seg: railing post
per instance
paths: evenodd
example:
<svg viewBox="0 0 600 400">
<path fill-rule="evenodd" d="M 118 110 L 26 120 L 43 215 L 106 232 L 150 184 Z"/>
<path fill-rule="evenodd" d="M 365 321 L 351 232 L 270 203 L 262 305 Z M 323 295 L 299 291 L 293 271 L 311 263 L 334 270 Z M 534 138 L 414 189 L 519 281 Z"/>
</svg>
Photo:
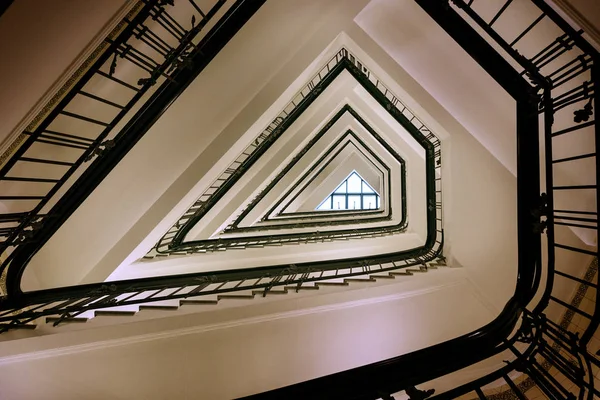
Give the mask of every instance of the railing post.
<svg viewBox="0 0 600 400">
<path fill-rule="evenodd" d="M 600 239 L 600 224 L 598 224 L 598 213 L 600 213 L 600 197 L 598 190 L 600 187 L 600 158 L 597 152 L 600 145 L 600 122 L 598 121 L 600 102 L 600 60 L 595 56 L 591 70 L 591 79 L 594 89 L 593 99 L 594 113 L 594 131 L 595 151 L 596 201 L 596 246 L 595 257 L 598 258 L 600 253 L 599 252 L 598 240 Z M 593 336 L 594 336 L 600 325 L 600 295 L 596 289 L 595 305 L 593 314 L 595 317 L 590 322 L 588 327 L 582 336 L 581 340 L 581 344 L 585 349 Z M 600 277 L 597 282 L 600 283 Z"/>
<path fill-rule="evenodd" d="M 541 234 L 539 227 L 539 216 L 536 217 L 534 211 L 540 207 L 539 140 L 538 96 L 532 96 L 523 101 L 517 101 L 517 209 L 518 231 L 518 253 L 519 277 L 516 294 L 523 301 L 522 306 L 526 305 L 533 296 L 531 284 L 539 270 L 541 259 Z"/>
<path fill-rule="evenodd" d="M 543 94 L 544 120 L 544 129 L 543 133 L 544 139 L 544 147 L 545 183 L 545 194 L 546 192 L 545 204 L 540 205 L 545 208 L 546 223 L 547 257 L 546 286 L 540 302 L 536 305 L 535 312 L 540 313 L 547 307 L 554 283 L 555 258 L 554 235 L 554 200 L 553 181 L 554 183 L 552 156 L 553 152 L 552 145 L 552 130 L 554 121 L 553 110 L 552 90 L 549 88 L 545 88 Z"/>
</svg>

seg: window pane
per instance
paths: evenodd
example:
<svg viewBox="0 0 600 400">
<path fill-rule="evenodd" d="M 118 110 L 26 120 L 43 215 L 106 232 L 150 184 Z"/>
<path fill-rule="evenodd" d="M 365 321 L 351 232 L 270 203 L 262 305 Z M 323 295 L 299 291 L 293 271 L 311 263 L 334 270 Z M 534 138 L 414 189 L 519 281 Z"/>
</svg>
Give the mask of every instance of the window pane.
<svg viewBox="0 0 600 400">
<path fill-rule="evenodd" d="M 317 210 L 331 210 L 331 197 L 328 197 L 322 204 L 318 206 Z"/>
<path fill-rule="evenodd" d="M 380 209 L 380 198 L 377 192 L 364 181 L 356 171 L 353 171 L 348 178 L 341 183 L 317 208 L 317 210 L 343 210 L 352 209 L 356 210 L 363 209 Z"/>
<path fill-rule="evenodd" d="M 375 193 L 373 189 L 370 188 L 368 184 L 364 181 L 362 181 L 362 193 Z"/>
<path fill-rule="evenodd" d="M 333 209 L 337 209 L 335 210 L 342 209 L 347 209 L 346 204 L 346 196 L 344 195 L 333 195 Z"/>
<path fill-rule="evenodd" d="M 376 209 L 378 208 L 377 201 L 377 196 L 373 195 L 364 195 L 363 198 L 363 208 L 366 209 Z"/>
<path fill-rule="evenodd" d="M 361 191 L 361 178 L 355 173 L 354 173 L 347 179 L 348 185 L 348 193 L 360 193 Z"/>
<path fill-rule="evenodd" d="M 346 189 L 347 184 L 345 180 L 335 191 L 334 193 L 345 193 L 347 192 Z"/>
<path fill-rule="evenodd" d="M 348 198 L 348 209 L 361 209 L 361 196 L 359 195 L 349 195 Z"/>
</svg>

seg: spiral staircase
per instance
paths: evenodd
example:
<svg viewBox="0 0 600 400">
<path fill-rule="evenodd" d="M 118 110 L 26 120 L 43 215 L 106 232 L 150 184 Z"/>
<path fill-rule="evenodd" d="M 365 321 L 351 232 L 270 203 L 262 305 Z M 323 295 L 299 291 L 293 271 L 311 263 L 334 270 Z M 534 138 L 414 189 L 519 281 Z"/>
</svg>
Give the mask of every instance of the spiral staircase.
<svg viewBox="0 0 600 400">
<path fill-rule="evenodd" d="M 597 30 L 572 5 L 541 0 L 362 0 L 319 2 L 244 0 L 141 0 L 116 3 L 81 35 L 87 47 L 58 82 L 2 141 L 0 164 L 0 291 L 0 398 L 163 398 L 484 399 L 600 399 L 600 308 L 597 301 L 597 175 L 600 169 L 596 154 Z M 381 197 L 378 208 L 318 210 L 320 204 L 354 171 Z M 17 1 L 0 10 L 0 29 L 12 30 L 27 8 Z M 56 52 L 72 39 L 66 35 L 52 49 Z M 72 9 L 84 18 L 92 5 Z"/>
</svg>

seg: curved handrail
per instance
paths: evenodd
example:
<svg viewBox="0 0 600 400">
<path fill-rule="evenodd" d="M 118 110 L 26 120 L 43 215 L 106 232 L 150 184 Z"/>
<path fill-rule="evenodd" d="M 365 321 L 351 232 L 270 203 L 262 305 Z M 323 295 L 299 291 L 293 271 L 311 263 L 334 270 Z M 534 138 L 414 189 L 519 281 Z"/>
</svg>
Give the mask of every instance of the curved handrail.
<svg viewBox="0 0 600 400">
<path fill-rule="evenodd" d="M 229 240 L 225 238 L 185 241 L 186 236 L 190 231 L 217 203 L 270 147 L 343 71 L 348 71 L 398 123 L 406 129 L 411 135 L 426 151 L 427 185 L 427 199 L 429 208 L 441 206 L 441 189 L 435 190 L 436 174 L 441 176 L 441 142 L 430 129 L 411 112 L 409 108 L 400 101 L 386 85 L 371 72 L 363 62 L 346 48 L 341 48 L 298 92 L 280 113 L 247 147 L 204 192 L 182 217 L 168 230 L 155 247 L 157 254 L 163 254 L 222 249 L 229 245 L 236 246 L 244 243 L 243 238 Z M 368 124 L 352 109 L 344 108 L 324 126 L 320 133 L 324 133 L 346 110 L 364 126 Z M 310 240 L 329 239 L 338 237 L 333 231 L 323 229 L 309 234 Z M 434 216 L 430 209 L 427 216 L 429 236 L 435 232 L 436 220 L 441 222 L 441 212 Z M 269 189 L 269 184 L 241 213 L 234 225 L 247 214 Z M 394 232 L 402 231 L 405 227 L 404 220 L 399 224 L 378 230 Z M 360 236 L 362 231 L 368 236 L 374 233 L 372 229 L 351 230 L 352 237 Z M 286 238 L 306 238 L 306 235 L 290 234 Z M 270 240 L 276 238 L 256 236 L 261 240 Z M 395 151 L 388 145 L 386 150 Z M 338 233 L 339 237 L 346 238 L 343 234 Z M 370 133 L 379 136 L 376 132 Z"/>
<path fill-rule="evenodd" d="M 206 240 L 198 240 L 176 244 L 174 232 L 179 232 L 180 227 L 189 223 L 191 227 L 196 222 L 191 220 L 187 212 L 173 228 L 169 229 L 163 237 L 155 247 L 156 254 L 170 254 L 184 252 L 190 252 L 211 251 L 247 245 L 256 245 L 266 241 L 271 244 L 286 244 L 306 241 L 355 238 L 365 237 L 375 234 L 380 235 L 391 234 L 405 231 L 407 224 L 406 187 L 406 167 L 405 162 L 399 154 L 390 146 L 383 139 L 351 106 L 345 104 L 324 126 L 285 168 L 280 172 L 236 219 L 230 226 L 225 229 L 223 233 L 238 232 L 259 232 L 249 237 L 222 238 Z M 336 121 L 343 117 L 347 113 L 353 117 L 400 163 L 401 209 L 401 220 L 396 224 L 383 227 L 353 229 L 332 229 L 327 227 L 336 227 L 343 223 L 348 224 L 347 220 L 343 222 L 330 221 L 326 223 L 318 222 L 319 216 L 310 215 L 310 223 L 283 224 L 275 226 L 244 228 L 237 227 L 239 222 L 264 196 L 310 148 L 315 143 L 323 136 Z M 262 229 L 285 229 L 309 226 L 319 227 L 318 231 L 303 233 L 292 233 L 273 235 L 259 234 Z M 361 222 L 374 222 L 386 220 L 390 220 L 391 212 L 386 216 L 367 219 L 361 219 Z M 247 169 L 241 167 L 236 176 L 242 176 Z M 309 169 L 300 180 L 301 182 L 313 169 Z M 195 210 L 195 212 L 202 211 L 203 216 L 209 209 Z M 290 189 L 281 197 L 284 198 L 294 189 Z M 276 206 L 275 204 L 266 214 L 271 214 Z M 330 153 L 325 153 L 316 164 L 317 164 Z M 356 141 L 362 142 L 356 135 L 352 134 Z M 390 178 L 388 178 L 388 186 L 392 184 Z M 370 212 L 363 211 L 361 216 Z M 437 164 L 436 169 L 441 168 Z M 372 155 L 376 159 L 379 157 Z"/>
<path fill-rule="evenodd" d="M 300 399 L 304 398 L 327 399 L 376 399 L 391 395 L 404 389 L 460 369 L 499 353 L 508 348 L 509 344 L 505 341 L 514 329 L 520 315 L 520 305 L 515 299 L 511 299 L 496 319 L 478 330 L 451 340 L 400 356 L 301 383 L 246 397 L 246 399 Z"/>
</svg>

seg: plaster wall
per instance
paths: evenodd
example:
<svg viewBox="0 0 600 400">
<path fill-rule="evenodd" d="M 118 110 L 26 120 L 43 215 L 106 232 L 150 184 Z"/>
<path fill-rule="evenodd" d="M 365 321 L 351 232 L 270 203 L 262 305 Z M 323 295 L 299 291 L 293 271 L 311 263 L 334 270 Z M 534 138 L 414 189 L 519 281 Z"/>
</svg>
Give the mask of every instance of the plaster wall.
<svg viewBox="0 0 600 400">
<path fill-rule="evenodd" d="M 149 399 L 182 398 L 230 399 L 275 388 L 392 357 L 450 339 L 482 326 L 494 316 L 458 268 L 430 272 L 424 279 L 411 279 L 388 286 L 297 298 L 259 305 L 253 305 L 178 317 L 132 323 L 21 340 L 19 347 L 10 342 L 0 343 L 0 393 L 3 399 L 95 399 L 106 398 L 123 399 L 140 398 Z M 423 328 L 418 331 L 411 328 L 416 324 Z"/>
</svg>

